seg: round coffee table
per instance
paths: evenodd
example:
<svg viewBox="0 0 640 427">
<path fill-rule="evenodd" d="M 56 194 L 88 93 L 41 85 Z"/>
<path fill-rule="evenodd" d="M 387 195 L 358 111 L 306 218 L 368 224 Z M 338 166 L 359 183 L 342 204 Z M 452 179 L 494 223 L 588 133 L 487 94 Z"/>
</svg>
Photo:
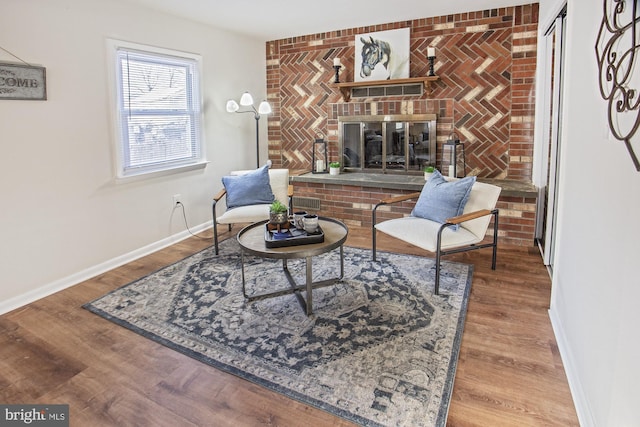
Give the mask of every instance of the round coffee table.
<svg viewBox="0 0 640 427">
<path fill-rule="evenodd" d="M 241 230 L 236 237 L 241 249 L 242 281 L 243 294 L 246 300 L 251 301 L 293 293 L 296 295 L 303 309 L 309 315 L 313 314 L 312 303 L 312 289 L 331 285 L 342 279 L 344 275 L 344 257 L 343 246 L 348 234 L 348 227 L 343 223 L 334 219 L 319 216 L 319 224 L 324 234 L 324 242 L 274 248 L 267 248 L 265 242 L 265 228 L 267 221 L 263 221 L 249 225 Z M 246 288 L 244 258 L 246 254 L 266 258 L 282 259 L 284 273 L 291 287 L 262 294 L 247 295 Z M 315 282 L 312 281 L 312 257 L 328 252 L 337 248 L 340 250 L 340 276 Z M 288 269 L 287 259 L 306 259 L 306 282 L 303 286 L 297 284 Z M 301 294 L 302 290 L 306 291 L 306 300 Z"/>
</svg>

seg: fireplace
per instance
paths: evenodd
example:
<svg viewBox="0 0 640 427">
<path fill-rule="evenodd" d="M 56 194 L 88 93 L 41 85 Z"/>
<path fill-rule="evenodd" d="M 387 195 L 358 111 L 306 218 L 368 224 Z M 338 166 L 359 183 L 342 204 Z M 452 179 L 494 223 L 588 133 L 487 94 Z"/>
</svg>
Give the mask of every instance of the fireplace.
<svg viewBox="0 0 640 427">
<path fill-rule="evenodd" d="M 417 115 L 389 115 L 343 116 L 338 118 L 339 150 L 342 155 L 342 167 L 348 171 L 406 174 L 421 174 L 425 166 L 435 166 L 436 160 L 436 114 L 419 114 Z"/>
</svg>

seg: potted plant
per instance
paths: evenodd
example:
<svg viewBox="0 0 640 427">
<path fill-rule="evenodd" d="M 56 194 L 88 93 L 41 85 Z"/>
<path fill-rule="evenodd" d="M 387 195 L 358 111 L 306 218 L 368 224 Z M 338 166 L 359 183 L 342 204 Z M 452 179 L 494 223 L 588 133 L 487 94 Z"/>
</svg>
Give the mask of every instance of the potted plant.
<svg viewBox="0 0 640 427">
<path fill-rule="evenodd" d="M 270 205 L 269 220 L 270 223 L 277 226 L 279 231 L 281 225 L 288 223 L 288 207 L 279 201 L 277 200 Z"/>
<path fill-rule="evenodd" d="M 330 175 L 339 175 L 340 171 L 340 163 L 338 162 L 331 162 L 330 161 L 329 166 Z"/>
<path fill-rule="evenodd" d="M 429 179 L 435 170 L 435 168 L 436 167 L 428 165 L 430 166 L 425 166 L 423 172 L 424 170 L 424 175 L 425 181 Z"/>
</svg>

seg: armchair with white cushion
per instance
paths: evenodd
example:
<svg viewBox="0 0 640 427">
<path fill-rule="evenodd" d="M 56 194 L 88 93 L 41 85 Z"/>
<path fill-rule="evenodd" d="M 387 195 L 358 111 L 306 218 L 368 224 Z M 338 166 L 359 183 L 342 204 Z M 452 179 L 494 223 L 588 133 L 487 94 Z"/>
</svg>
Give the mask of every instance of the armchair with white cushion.
<svg viewBox="0 0 640 427">
<path fill-rule="evenodd" d="M 289 169 L 270 169 L 266 166 L 254 170 L 232 171 L 229 176 L 222 177 L 224 187 L 213 199 L 212 208 L 215 255 L 219 253 L 217 224 L 227 224 L 230 232 L 232 224 L 245 223 L 253 223 L 264 220 L 269 219 L 269 209 L 272 202 L 277 200 L 289 207 L 293 191 L 289 181 Z M 217 207 L 222 198 L 226 198 L 226 210 L 220 216 L 217 212 Z"/>
<path fill-rule="evenodd" d="M 436 254 L 435 267 L 435 295 L 439 294 L 441 263 L 441 256 L 451 254 L 490 247 L 493 248 L 492 261 L 492 269 L 496 269 L 496 262 L 498 235 L 498 210 L 496 206 L 501 191 L 500 187 L 485 183 L 477 182 L 473 176 L 459 180 L 447 181 L 438 173 L 429 179 L 422 191 L 381 200 L 372 210 L 372 240 L 373 260 L 376 261 L 376 230 Z M 377 223 L 376 213 L 379 207 L 415 199 L 417 204 L 410 216 L 388 220 Z M 494 221 L 493 226 L 493 240 L 489 243 L 483 243 L 492 217 Z M 457 192 L 457 196 L 451 195 Z"/>
</svg>

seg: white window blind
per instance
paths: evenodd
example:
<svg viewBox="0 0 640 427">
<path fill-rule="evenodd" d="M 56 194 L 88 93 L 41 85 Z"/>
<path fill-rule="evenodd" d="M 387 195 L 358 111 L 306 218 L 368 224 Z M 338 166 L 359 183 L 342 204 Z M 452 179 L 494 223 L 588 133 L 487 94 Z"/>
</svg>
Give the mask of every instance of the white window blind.
<svg viewBox="0 0 640 427">
<path fill-rule="evenodd" d="M 116 51 L 117 110 L 119 133 L 119 175 L 123 177 L 171 169 L 197 163 L 203 160 L 201 138 L 201 119 L 199 85 L 199 65 L 196 59 L 117 46 Z"/>
</svg>

